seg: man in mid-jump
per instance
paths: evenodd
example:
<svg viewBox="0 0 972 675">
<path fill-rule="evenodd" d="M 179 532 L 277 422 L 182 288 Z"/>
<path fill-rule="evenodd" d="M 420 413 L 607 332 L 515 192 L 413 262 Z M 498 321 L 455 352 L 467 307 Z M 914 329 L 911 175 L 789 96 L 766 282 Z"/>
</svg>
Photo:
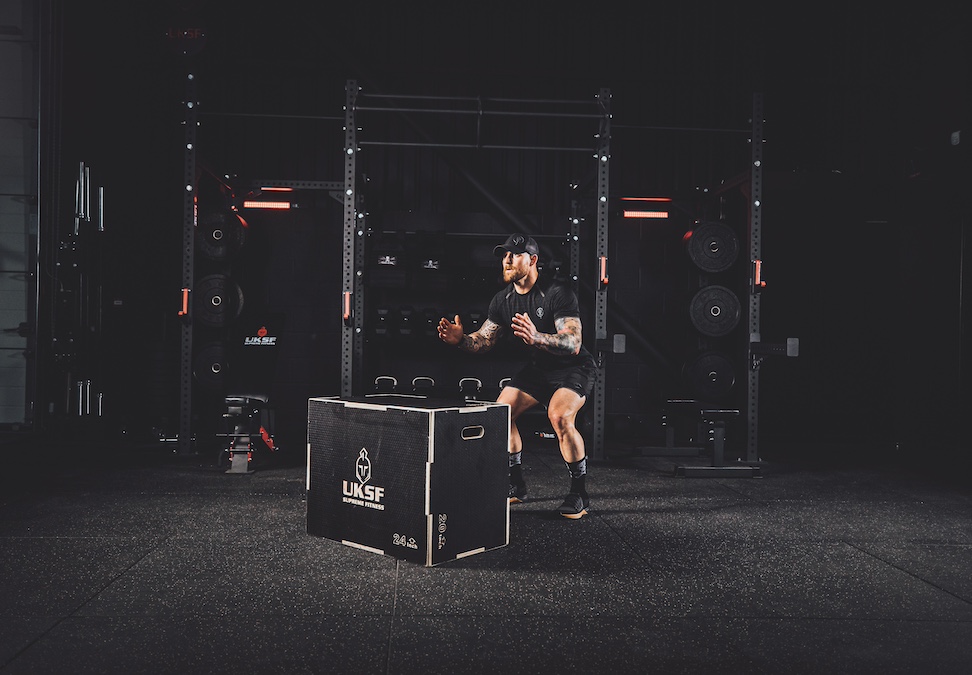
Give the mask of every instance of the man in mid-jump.
<svg viewBox="0 0 972 675">
<path fill-rule="evenodd" d="M 509 284 L 491 299 L 487 318 L 476 332 L 465 334 L 459 316 L 452 321 L 442 317 L 438 326 L 438 336 L 446 343 L 472 353 L 487 352 L 505 335 L 511 335 L 529 352 L 529 361 L 500 392 L 496 402 L 509 404 L 511 409 L 509 499 L 511 503 L 522 503 L 528 496 L 521 465 L 522 440 L 517 427 L 517 420 L 522 413 L 541 403 L 545 405 L 570 477 L 570 489 L 558 511 L 565 518 L 578 519 L 587 514 L 590 502 L 585 483 L 587 462 L 583 437 L 576 427 L 576 418 L 592 389 L 596 372 L 594 359 L 582 342 L 582 330 L 577 296 L 568 286 L 551 279 L 542 279 L 538 268 L 539 248 L 533 239 L 523 234 L 513 234 L 493 251 L 502 261 L 504 282 Z"/>
</svg>

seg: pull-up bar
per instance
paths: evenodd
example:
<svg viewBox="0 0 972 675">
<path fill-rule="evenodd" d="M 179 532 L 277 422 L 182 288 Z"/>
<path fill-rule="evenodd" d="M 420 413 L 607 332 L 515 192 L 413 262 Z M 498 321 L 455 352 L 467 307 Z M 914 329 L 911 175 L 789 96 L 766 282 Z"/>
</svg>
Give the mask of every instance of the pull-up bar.
<svg viewBox="0 0 972 675">
<path fill-rule="evenodd" d="M 510 150 L 555 151 L 592 153 L 595 148 L 591 147 L 537 146 L 461 143 L 437 143 L 415 142 L 373 141 L 359 141 L 358 146 L 382 146 L 405 147 L 436 148 L 463 149 Z"/>
<path fill-rule="evenodd" d="M 476 109 L 478 110 L 464 109 L 407 108 L 389 107 L 356 106 L 356 110 L 361 111 L 396 112 L 443 114 L 453 114 L 501 116 L 526 117 L 549 117 L 595 119 L 600 119 L 603 114 L 567 113 L 494 110 Z"/>
<path fill-rule="evenodd" d="M 588 105 L 597 106 L 597 101 L 573 101 L 541 99 L 494 98 L 392 94 L 360 94 L 361 100 L 369 99 L 395 101 L 436 101 L 446 103 L 465 103 L 474 104 L 469 107 L 452 107 L 444 108 L 409 106 L 367 106 L 357 105 L 355 109 L 360 111 L 466 115 L 488 116 L 574 118 L 583 119 L 597 119 L 604 116 L 604 112 L 576 112 L 525 110 L 506 109 L 486 108 L 491 104 L 517 104 L 526 106 L 549 105 L 559 106 L 572 105 Z"/>
<path fill-rule="evenodd" d="M 378 94 L 362 92 L 360 98 L 390 99 L 436 100 L 443 101 L 465 101 L 481 103 L 485 100 L 490 102 L 515 103 L 570 105 L 580 105 L 597 102 L 593 100 L 588 101 L 546 99 L 525 99 L 498 97 L 490 97 L 484 98 L 480 96 L 474 97 L 426 95 L 391 94 Z"/>
<path fill-rule="evenodd" d="M 664 131 L 689 132 L 704 132 L 715 133 L 738 134 L 752 134 L 752 129 L 714 128 L 686 127 L 660 126 L 634 125 L 627 125 L 613 124 L 612 129 L 619 130 Z"/>
</svg>

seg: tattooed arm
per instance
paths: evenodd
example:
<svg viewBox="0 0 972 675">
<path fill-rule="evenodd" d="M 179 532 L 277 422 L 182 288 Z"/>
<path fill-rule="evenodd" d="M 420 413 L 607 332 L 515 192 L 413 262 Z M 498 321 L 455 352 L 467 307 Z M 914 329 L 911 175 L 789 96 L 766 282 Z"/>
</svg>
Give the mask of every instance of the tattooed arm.
<svg viewBox="0 0 972 675">
<path fill-rule="evenodd" d="M 556 319 L 555 324 L 558 332 L 554 334 L 540 333 L 527 314 L 515 314 L 512 324 L 513 333 L 527 344 L 535 346 L 551 353 L 561 355 L 578 354 L 582 344 L 582 331 L 581 322 L 578 317 L 563 317 Z"/>
<path fill-rule="evenodd" d="M 457 314 L 453 323 L 444 318 L 440 320 L 438 328 L 439 337 L 448 344 L 457 346 L 462 350 L 473 353 L 479 353 L 489 351 L 498 341 L 502 334 L 502 327 L 487 318 L 478 331 L 465 335 L 460 319 Z"/>
</svg>

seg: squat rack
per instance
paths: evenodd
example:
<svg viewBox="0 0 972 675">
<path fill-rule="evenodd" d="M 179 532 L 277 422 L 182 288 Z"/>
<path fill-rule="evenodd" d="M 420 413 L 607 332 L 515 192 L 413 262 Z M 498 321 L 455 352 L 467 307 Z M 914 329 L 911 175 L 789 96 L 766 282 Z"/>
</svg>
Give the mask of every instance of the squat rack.
<svg viewBox="0 0 972 675">
<path fill-rule="evenodd" d="M 481 98 L 381 95 L 363 94 L 356 80 L 348 80 L 346 85 L 344 163 L 344 212 L 342 313 L 341 395 L 350 396 L 360 390 L 360 373 L 364 349 L 364 237 L 367 231 L 365 203 L 357 185 L 357 153 L 365 145 L 543 151 L 580 151 L 592 153 L 596 166 L 596 213 L 594 242 L 598 276 L 594 283 L 595 294 L 593 346 L 601 345 L 607 341 L 607 259 L 611 114 L 609 89 L 600 89 L 595 98 L 593 112 L 568 112 L 561 110 L 538 110 L 538 105 L 574 105 L 588 102 L 520 99 L 490 99 L 490 103 L 500 103 L 504 107 L 486 109 Z M 425 137 L 418 141 L 382 140 L 358 140 L 357 111 L 384 113 L 428 113 L 477 116 L 475 142 L 453 143 L 437 143 Z M 484 116 L 570 118 L 589 118 L 598 125 L 594 144 L 586 147 L 542 146 L 481 143 L 480 124 Z M 597 376 L 590 403 L 593 414 L 592 436 L 588 453 L 594 460 L 603 458 L 605 382 L 604 351 L 594 348 Z M 426 105 L 400 105 L 405 99 L 421 103 L 444 102 L 453 107 L 437 108 Z M 578 280 L 577 255 L 571 254 L 571 276 Z M 569 235 L 575 248 L 579 238 L 573 220 Z M 499 206 L 512 222 L 520 222 L 519 216 Z"/>
<path fill-rule="evenodd" d="M 597 275 L 593 282 L 595 300 L 593 342 L 598 375 L 589 405 L 593 421 L 589 452 L 593 459 L 604 459 L 604 432 L 606 389 L 605 356 L 612 350 L 607 331 L 609 180 L 611 125 L 610 89 L 600 89 L 595 98 L 595 112 L 585 113 L 515 109 L 515 105 L 590 103 L 579 101 L 542 101 L 526 99 L 490 99 L 507 105 L 506 109 L 484 110 L 480 98 L 412 97 L 362 95 L 355 79 L 346 85 L 343 193 L 344 221 L 343 240 L 341 394 L 347 397 L 360 390 L 360 375 L 364 349 L 364 237 L 367 232 L 365 203 L 357 187 L 356 159 L 360 146 L 371 145 L 547 151 L 592 151 L 596 162 L 596 214 L 594 244 Z M 563 117 L 589 118 L 599 123 L 593 147 L 534 146 L 479 143 L 478 122 L 476 143 L 444 143 L 358 140 L 357 111 L 396 112 L 428 112 L 478 116 Z M 763 111 L 762 94 L 753 95 L 750 182 L 749 235 L 751 270 L 748 307 L 747 392 L 747 437 L 745 462 L 759 463 L 757 448 L 758 416 L 758 369 L 765 355 L 796 355 L 796 341 L 789 338 L 786 345 L 761 343 L 759 294 L 764 284 L 760 281 L 762 180 Z M 191 453 L 191 381 L 192 331 L 188 316 L 193 276 L 193 236 L 195 228 L 195 185 L 197 112 L 195 79 L 191 71 L 186 77 L 185 120 L 185 151 L 183 207 L 183 249 L 180 371 L 179 452 Z M 362 105 L 358 101 L 393 101 L 404 98 L 459 102 L 459 107 L 447 109 Z M 568 235 L 572 244 L 570 264 L 572 279 L 578 280 L 578 221 L 572 217 Z M 503 214 L 518 223 L 520 218 L 507 210 Z M 343 185 L 340 180 L 327 184 L 330 189 Z"/>
</svg>

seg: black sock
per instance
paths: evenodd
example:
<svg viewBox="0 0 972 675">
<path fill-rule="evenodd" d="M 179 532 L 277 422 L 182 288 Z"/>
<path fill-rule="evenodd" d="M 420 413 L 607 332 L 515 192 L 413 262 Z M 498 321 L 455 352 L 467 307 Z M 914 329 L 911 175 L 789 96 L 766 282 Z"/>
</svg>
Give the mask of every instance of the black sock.
<svg viewBox="0 0 972 675">
<path fill-rule="evenodd" d="M 522 477 L 521 452 L 509 453 L 509 475 L 511 484 L 519 484 L 524 482 Z"/>
<path fill-rule="evenodd" d="M 585 457 L 573 463 L 565 462 L 570 476 L 570 492 L 582 495 L 586 495 L 586 470 L 587 462 Z"/>
</svg>

